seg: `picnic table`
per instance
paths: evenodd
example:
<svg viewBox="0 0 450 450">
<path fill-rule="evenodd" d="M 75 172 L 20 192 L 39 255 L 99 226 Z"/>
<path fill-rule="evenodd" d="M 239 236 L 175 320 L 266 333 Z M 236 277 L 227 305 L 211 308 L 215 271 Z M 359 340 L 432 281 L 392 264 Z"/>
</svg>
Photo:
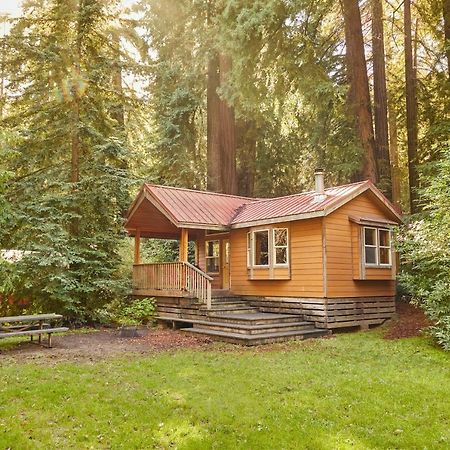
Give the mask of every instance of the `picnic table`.
<svg viewBox="0 0 450 450">
<path fill-rule="evenodd" d="M 64 316 L 57 314 L 41 314 L 37 315 L 0 317 L 0 339 L 5 338 L 19 336 L 30 336 L 32 343 L 34 336 L 38 336 L 38 344 L 42 345 L 42 334 L 48 334 L 47 347 L 51 349 L 51 337 L 53 333 L 69 331 L 67 327 L 58 327 L 52 326 L 51 322 L 62 319 Z"/>
</svg>

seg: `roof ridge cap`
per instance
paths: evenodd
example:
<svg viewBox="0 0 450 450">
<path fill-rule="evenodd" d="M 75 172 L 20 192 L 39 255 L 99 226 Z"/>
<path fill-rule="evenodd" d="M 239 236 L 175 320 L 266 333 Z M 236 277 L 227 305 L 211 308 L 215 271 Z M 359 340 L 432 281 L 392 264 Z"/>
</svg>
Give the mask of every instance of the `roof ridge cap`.
<svg viewBox="0 0 450 450">
<path fill-rule="evenodd" d="M 193 192 L 203 194 L 213 195 L 220 196 L 235 198 L 243 199 L 251 201 L 258 201 L 258 199 L 252 197 L 248 197 L 230 194 L 220 193 L 215 192 L 211 191 L 186 188 L 173 186 L 168 186 L 162 185 L 146 182 L 144 182 L 144 185 L 150 187 L 155 187 L 159 188 L 177 190 Z"/>
<path fill-rule="evenodd" d="M 268 198 L 254 198 L 255 202 L 261 202 L 270 201 L 287 198 L 311 194 L 316 194 L 316 190 L 307 190 L 309 191 L 305 191 L 287 195 Z M 371 184 L 370 180 L 365 180 L 357 182 L 356 182 L 339 185 L 326 188 L 325 187 L 325 192 L 334 189 L 356 185 Z"/>
</svg>

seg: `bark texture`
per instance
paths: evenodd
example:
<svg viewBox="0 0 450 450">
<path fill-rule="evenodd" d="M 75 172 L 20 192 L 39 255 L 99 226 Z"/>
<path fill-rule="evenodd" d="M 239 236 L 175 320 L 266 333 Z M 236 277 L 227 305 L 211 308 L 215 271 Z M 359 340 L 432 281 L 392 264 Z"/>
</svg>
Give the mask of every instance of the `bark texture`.
<svg viewBox="0 0 450 450">
<path fill-rule="evenodd" d="M 219 70 L 219 64 L 218 57 L 214 56 L 209 60 L 208 67 L 207 94 L 207 189 L 214 192 L 221 192 L 222 186 L 220 144 L 220 99 L 217 91 L 220 85 Z"/>
<path fill-rule="evenodd" d="M 407 142 L 408 162 L 409 185 L 410 205 L 410 209 L 412 213 L 418 211 L 417 198 L 418 179 L 417 164 L 417 105 L 416 82 L 412 38 L 412 29 L 411 6 L 410 0 L 404 0 L 404 35 L 405 57 L 405 73 L 406 95 Z"/>
<path fill-rule="evenodd" d="M 237 194 L 236 157 L 236 128 L 234 110 L 226 100 L 220 98 L 218 94 L 218 90 L 224 83 L 227 74 L 231 69 L 231 58 L 224 55 L 219 55 L 210 59 L 208 69 L 207 102 L 207 186 L 208 190 L 230 194 Z"/>
<path fill-rule="evenodd" d="M 256 156 L 257 134 L 255 121 L 251 120 L 239 120 L 237 123 L 237 145 L 238 159 L 239 163 L 237 176 L 238 180 L 238 194 L 243 196 L 254 197 L 256 173 Z"/>
<path fill-rule="evenodd" d="M 400 174 L 399 162 L 398 157 L 398 137 L 397 120 L 395 111 L 392 104 L 392 102 L 389 98 L 388 104 L 389 114 L 389 129 L 390 151 L 391 174 L 392 184 L 392 201 L 396 206 L 400 207 L 401 199 Z"/>
<path fill-rule="evenodd" d="M 444 30 L 444 34 L 446 49 L 446 55 L 447 59 L 448 71 L 449 79 L 450 77 L 450 0 L 443 0 L 443 8 Z"/>
<path fill-rule="evenodd" d="M 346 45 L 346 54 L 348 81 L 350 86 L 349 97 L 349 101 L 354 114 L 360 141 L 364 151 L 364 160 L 361 177 L 370 180 L 375 183 L 377 182 L 377 175 L 373 127 L 366 61 L 364 51 L 364 45 L 358 0 L 341 0 L 342 7 L 344 18 Z"/>
<path fill-rule="evenodd" d="M 388 114 L 385 60 L 383 17 L 383 10 L 381 0 L 372 0 L 372 33 L 373 67 L 374 97 L 375 141 L 375 152 L 377 168 L 377 174 L 380 188 L 388 198 L 392 199 L 392 192 L 390 166 L 389 147 Z"/>
<path fill-rule="evenodd" d="M 220 123 L 221 127 L 220 131 L 221 159 L 221 169 L 222 187 L 221 192 L 229 194 L 237 194 L 236 156 L 236 129 L 234 108 L 229 105 L 227 101 L 221 99 L 219 104 L 220 108 Z M 225 78 L 231 69 L 232 62 L 230 57 L 221 54 L 219 57 L 219 65 L 220 85 L 223 86 L 225 82 Z"/>
</svg>

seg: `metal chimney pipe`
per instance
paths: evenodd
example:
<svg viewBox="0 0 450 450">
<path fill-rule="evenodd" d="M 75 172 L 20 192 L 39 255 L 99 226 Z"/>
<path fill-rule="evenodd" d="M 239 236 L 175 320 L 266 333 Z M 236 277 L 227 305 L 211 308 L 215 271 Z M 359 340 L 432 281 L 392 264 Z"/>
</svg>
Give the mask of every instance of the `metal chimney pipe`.
<svg viewBox="0 0 450 450">
<path fill-rule="evenodd" d="M 316 193 L 320 195 L 324 195 L 325 188 L 324 183 L 324 170 L 322 169 L 316 169 L 314 174 L 315 176 L 315 189 Z"/>
</svg>

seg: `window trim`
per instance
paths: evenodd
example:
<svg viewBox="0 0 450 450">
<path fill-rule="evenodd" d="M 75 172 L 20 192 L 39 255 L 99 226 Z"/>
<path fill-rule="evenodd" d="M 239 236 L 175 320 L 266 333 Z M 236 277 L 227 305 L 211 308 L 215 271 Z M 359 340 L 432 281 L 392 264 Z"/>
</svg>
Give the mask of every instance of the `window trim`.
<svg viewBox="0 0 450 450">
<path fill-rule="evenodd" d="M 251 242 L 251 267 L 256 268 L 262 268 L 266 269 L 270 268 L 271 264 L 271 235 L 269 227 L 264 229 L 251 230 L 252 237 Z M 268 251 L 267 249 L 268 257 L 268 263 L 263 265 L 264 264 L 256 264 L 255 261 L 256 252 L 255 251 L 255 234 L 260 232 L 267 232 L 268 246 Z"/>
<path fill-rule="evenodd" d="M 362 253 L 364 266 L 368 268 L 392 268 L 392 231 L 390 228 L 369 226 L 362 226 L 362 243 L 363 251 Z M 366 229 L 375 230 L 375 245 L 367 245 L 365 239 Z M 376 263 L 367 263 L 366 248 L 375 248 Z M 380 231 L 384 231 L 388 232 L 389 240 L 389 246 L 380 246 Z M 389 263 L 380 263 L 380 249 L 389 249 L 388 256 L 389 254 Z"/>
<path fill-rule="evenodd" d="M 378 264 L 379 266 L 384 268 L 384 267 L 388 268 L 392 267 L 392 234 L 390 229 L 379 227 L 377 232 L 378 254 Z M 381 246 L 380 241 L 381 243 L 380 236 L 380 231 L 385 231 L 388 233 L 389 241 L 389 246 Z M 380 250 L 382 249 L 388 249 L 389 261 L 388 263 L 381 263 L 380 260 L 381 254 Z"/>
<path fill-rule="evenodd" d="M 220 272 L 220 240 L 216 239 L 208 239 L 210 240 L 205 240 L 205 263 L 206 273 L 211 274 L 219 274 Z M 208 256 L 208 244 L 209 242 L 218 243 L 219 251 L 219 252 L 218 256 Z M 208 271 L 208 259 L 217 259 L 218 261 L 218 271 L 214 271 L 212 272 Z"/>
<path fill-rule="evenodd" d="M 290 268 L 290 241 L 289 243 L 290 236 L 289 227 L 258 228 L 247 231 L 247 269 L 263 269 L 286 268 Z M 268 265 L 255 264 L 255 254 L 256 256 L 255 247 L 255 234 L 259 232 L 268 232 Z M 286 230 L 286 246 L 275 246 L 275 230 Z M 286 248 L 286 263 L 276 263 L 276 248 Z"/>
<path fill-rule="evenodd" d="M 247 257 L 247 267 L 248 269 L 252 267 L 252 258 L 253 250 L 252 252 L 253 238 L 252 233 L 250 230 L 247 234 L 247 241 L 246 245 L 247 245 L 246 251 Z"/>
<path fill-rule="evenodd" d="M 276 267 L 289 267 L 289 231 L 288 227 L 275 227 L 273 228 L 272 229 L 272 245 L 273 253 L 272 251 L 273 261 L 273 266 Z M 286 230 L 286 245 L 281 246 L 277 246 L 275 242 L 275 231 L 278 230 Z M 285 248 L 286 250 L 286 262 L 284 263 L 277 263 L 276 260 L 276 250 L 279 248 Z"/>
</svg>

